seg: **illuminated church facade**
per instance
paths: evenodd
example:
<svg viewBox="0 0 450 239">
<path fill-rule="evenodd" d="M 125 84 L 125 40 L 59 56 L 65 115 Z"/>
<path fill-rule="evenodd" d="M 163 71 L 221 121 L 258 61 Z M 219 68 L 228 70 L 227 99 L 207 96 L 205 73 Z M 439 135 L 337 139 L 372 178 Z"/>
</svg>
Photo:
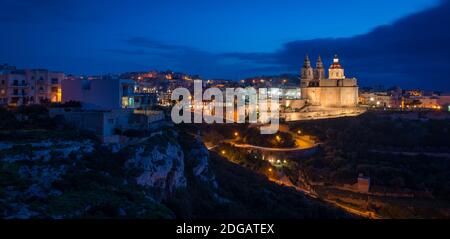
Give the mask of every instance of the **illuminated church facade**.
<svg viewBox="0 0 450 239">
<path fill-rule="evenodd" d="M 329 107 L 357 107 L 358 103 L 358 87 L 356 78 L 345 78 L 344 70 L 339 61 L 339 59 L 336 54 L 332 63 L 328 70 L 328 79 L 325 75 L 325 69 L 320 55 L 317 60 L 315 70 L 311 65 L 310 58 L 306 56 L 301 72 L 301 96 L 304 101 L 306 106 Z"/>
</svg>

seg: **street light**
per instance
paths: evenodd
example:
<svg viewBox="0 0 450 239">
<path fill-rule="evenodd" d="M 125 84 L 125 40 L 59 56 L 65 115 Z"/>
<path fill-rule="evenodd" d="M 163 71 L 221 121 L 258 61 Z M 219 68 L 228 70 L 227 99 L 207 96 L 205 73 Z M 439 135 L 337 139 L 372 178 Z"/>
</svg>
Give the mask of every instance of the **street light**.
<svg viewBox="0 0 450 239">
<path fill-rule="evenodd" d="M 234 132 L 234 136 L 237 137 L 239 136 L 239 133 L 238 132 Z"/>
<path fill-rule="evenodd" d="M 226 153 L 225 150 L 223 150 L 220 152 L 224 155 Z"/>
<path fill-rule="evenodd" d="M 301 134 L 301 130 L 298 130 L 297 133 L 300 134 Z"/>
<path fill-rule="evenodd" d="M 276 135 L 276 139 L 277 141 L 281 141 L 281 137 L 278 135 Z"/>
</svg>

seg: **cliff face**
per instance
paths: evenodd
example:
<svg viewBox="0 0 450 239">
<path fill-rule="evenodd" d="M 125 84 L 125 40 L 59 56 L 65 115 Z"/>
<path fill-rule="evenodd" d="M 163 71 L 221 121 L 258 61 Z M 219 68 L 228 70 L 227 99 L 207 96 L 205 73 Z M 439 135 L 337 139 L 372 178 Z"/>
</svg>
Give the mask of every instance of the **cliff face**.
<svg viewBox="0 0 450 239">
<path fill-rule="evenodd" d="M 209 160 L 210 155 L 208 150 L 203 143 L 199 136 L 195 136 L 190 148 L 186 149 L 187 153 L 186 159 L 188 164 L 191 168 L 193 175 L 198 178 L 203 182 L 215 188 L 218 188 L 218 185 L 214 175 L 210 169 Z"/>
<path fill-rule="evenodd" d="M 145 144 L 134 149 L 134 155 L 130 157 L 126 164 L 127 168 L 134 168 L 142 171 L 140 172 L 135 181 L 140 185 L 155 188 L 161 191 L 162 194 L 169 194 L 178 188 L 182 188 L 186 187 L 186 178 L 184 174 L 184 156 L 183 152 L 178 144 L 168 143 L 163 147 L 156 145 L 143 143 Z"/>
<path fill-rule="evenodd" d="M 172 129 L 166 129 L 156 133 L 137 144 L 126 149 L 129 153 L 129 157 L 125 164 L 127 169 L 139 171 L 136 177 L 136 183 L 145 187 L 152 189 L 156 198 L 163 199 L 171 195 L 176 189 L 183 189 L 187 187 L 187 180 L 186 173 L 191 173 L 197 178 L 206 183 L 210 183 L 217 188 L 217 183 L 214 178 L 208 167 L 209 153 L 200 138 L 195 138 L 187 148 L 180 145 L 178 133 Z"/>
</svg>

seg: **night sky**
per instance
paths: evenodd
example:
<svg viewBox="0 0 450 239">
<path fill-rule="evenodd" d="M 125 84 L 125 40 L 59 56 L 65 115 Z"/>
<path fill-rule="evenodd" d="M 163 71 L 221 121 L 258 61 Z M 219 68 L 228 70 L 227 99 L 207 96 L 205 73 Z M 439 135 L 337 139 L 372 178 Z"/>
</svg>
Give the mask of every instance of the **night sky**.
<svg viewBox="0 0 450 239">
<path fill-rule="evenodd" d="M 45 68 L 76 74 L 96 74 L 151 70 L 171 70 L 201 75 L 206 78 L 217 78 L 238 79 L 250 76 L 286 73 L 298 73 L 305 57 L 308 52 L 314 63 L 319 52 L 328 68 L 333 54 L 339 54 L 347 76 L 356 76 L 362 86 L 382 85 L 389 86 L 398 85 L 404 88 L 419 88 L 450 91 L 450 0 L 383 0 L 371 1 L 351 0 L 293 1 L 233 0 L 222 1 L 198 0 L 183 1 L 163 0 L 159 1 L 73 0 L 64 1 L 54 0 L 0 0 L 0 63 L 7 63 L 23 68 Z"/>
</svg>

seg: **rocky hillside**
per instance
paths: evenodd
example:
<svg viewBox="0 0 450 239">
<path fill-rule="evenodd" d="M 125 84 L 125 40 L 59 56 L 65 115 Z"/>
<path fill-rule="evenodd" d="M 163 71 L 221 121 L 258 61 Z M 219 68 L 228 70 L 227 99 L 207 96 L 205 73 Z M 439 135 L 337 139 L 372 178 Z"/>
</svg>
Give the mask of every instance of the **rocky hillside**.
<svg viewBox="0 0 450 239">
<path fill-rule="evenodd" d="M 162 127 L 155 131 L 142 134 L 131 140 L 119 150 L 115 147 L 103 145 L 90 134 L 75 131 L 47 117 L 45 109 L 20 109 L 20 117 L 17 117 L 18 112 L 11 112 L 0 109 L 0 180 L 0 218 L 51 218 L 55 219 L 66 218 L 274 218 L 298 218 L 347 217 L 347 215 L 306 198 L 295 190 L 275 185 L 259 175 L 229 162 L 217 155 L 211 155 L 198 136 L 192 131 L 169 125 Z"/>
<path fill-rule="evenodd" d="M 60 138 L 56 135 L 43 141 L 26 140 L 12 141 L 3 141 L 0 145 L 0 209 L 0 217 L 5 218 L 74 218 L 97 217 L 117 217 L 172 218 L 176 216 L 165 206 L 160 201 L 171 196 L 174 191 L 186 188 L 187 184 L 185 173 L 185 154 L 176 140 L 176 131 L 169 129 L 164 129 L 144 138 L 137 144 L 128 146 L 119 152 L 114 153 L 108 148 L 91 139 L 67 140 Z M 216 185 L 214 178 L 208 174 L 208 151 L 204 148 L 194 148 L 187 154 L 190 159 L 196 159 L 190 164 L 194 166 L 189 169 L 199 180 Z M 39 134 L 43 131 L 35 131 L 19 132 L 28 138 L 34 138 L 33 134 Z M 51 131 L 45 132 L 50 135 Z"/>
<path fill-rule="evenodd" d="M 60 139 L 54 139 L 41 142 L 13 143 L 3 143 L 0 152 L 0 218 L 80 218 L 127 217 L 158 218 L 170 218 L 174 215 L 164 206 L 152 199 L 150 195 L 125 174 L 121 167 L 121 159 L 93 141 L 86 140 L 80 141 L 64 141 Z"/>
</svg>

